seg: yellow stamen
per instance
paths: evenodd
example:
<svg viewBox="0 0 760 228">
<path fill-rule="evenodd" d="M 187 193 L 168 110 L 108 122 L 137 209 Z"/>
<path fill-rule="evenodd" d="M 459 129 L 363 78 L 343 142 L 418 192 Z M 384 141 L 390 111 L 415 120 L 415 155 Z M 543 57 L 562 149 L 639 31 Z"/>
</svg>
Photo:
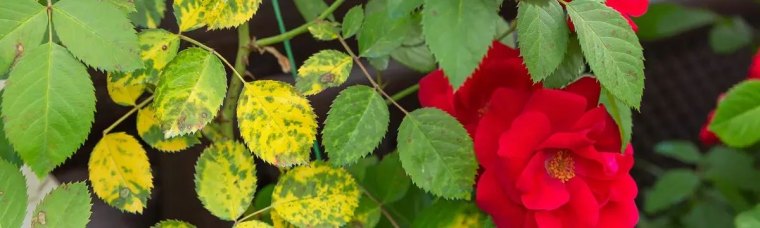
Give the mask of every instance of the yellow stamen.
<svg viewBox="0 0 760 228">
<path fill-rule="evenodd" d="M 564 183 L 571 179 L 575 176 L 574 167 L 574 162 L 571 155 L 569 151 L 563 150 L 558 151 L 546 161 L 545 166 L 547 172 L 550 176 L 559 180 Z"/>
</svg>

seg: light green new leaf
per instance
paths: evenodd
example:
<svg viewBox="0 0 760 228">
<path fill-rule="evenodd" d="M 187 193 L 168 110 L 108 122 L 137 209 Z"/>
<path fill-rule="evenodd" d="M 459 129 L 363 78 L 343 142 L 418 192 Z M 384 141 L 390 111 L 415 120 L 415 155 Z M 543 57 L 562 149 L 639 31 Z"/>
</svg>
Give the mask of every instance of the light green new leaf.
<svg viewBox="0 0 760 228">
<path fill-rule="evenodd" d="M 256 220 L 252 220 L 250 221 L 246 221 L 238 224 L 233 227 L 234 228 L 272 228 L 272 225 L 266 223 L 261 221 Z"/>
<path fill-rule="evenodd" d="M 273 212 L 290 223 L 300 227 L 335 227 L 343 225 L 350 221 L 358 205 L 361 194 L 359 187 L 352 176 L 345 170 L 341 168 L 336 168 L 322 162 L 315 162 L 308 165 L 297 167 L 289 171 L 282 176 L 275 187 L 272 198 Z"/>
<path fill-rule="evenodd" d="M 737 228 L 751 228 L 760 227 L 760 205 L 756 205 L 753 209 L 746 211 L 742 212 L 735 218 L 734 223 Z"/>
<path fill-rule="evenodd" d="M 569 32 L 563 8 L 558 1 L 552 0 L 524 0 L 519 2 L 518 6 L 517 23 L 517 33 L 520 38 L 519 47 L 522 56 L 534 82 L 538 82 L 544 79 L 553 73 L 563 60 L 567 48 Z"/>
<path fill-rule="evenodd" d="M 586 69 L 586 63 L 577 37 L 571 36 L 568 41 L 567 50 L 562 61 L 555 71 L 546 78 L 544 79 L 543 84 L 545 87 L 552 88 L 561 88 L 582 77 Z"/>
<path fill-rule="evenodd" d="M 421 188 L 438 196 L 450 199 L 467 199 L 471 198 L 471 193 L 478 167 L 474 154 L 473 142 L 464 128 L 456 119 L 441 110 L 432 108 L 423 108 L 412 112 L 404 118 L 399 128 L 398 137 L 398 150 L 403 167 L 414 183 Z"/>
<path fill-rule="evenodd" d="M 238 101 L 237 112 L 237 118 L 241 135 L 251 151 L 266 162 L 279 167 L 289 167 L 295 165 L 307 163 L 309 159 L 311 145 L 316 138 L 317 128 L 316 116 L 308 100 L 289 84 L 277 81 L 265 80 L 258 80 L 252 83 L 247 83 Z"/>
<path fill-rule="evenodd" d="M 359 54 L 364 57 L 379 57 L 387 55 L 400 46 L 413 25 L 412 18 L 408 16 L 395 18 L 390 17 L 385 4 L 387 0 L 374 0 L 367 3 L 365 10 L 363 23 L 358 33 L 356 38 L 358 42 Z"/>
<path fill-rule="evenodd" d="M 138 39 L 135 30 L 126 15 L 113 5 L 103 1 L 95 0 L 62 0 L 53 5 L 53 21 L 56 34 L 73 55 L 92 67 L 110 72 L 114 71 L 127 72 L 142 68 L 143 66 L 139 53 Z"/>
<path fill-rule="evenodd" d="M 89 78 L 86 67 L 78 61 L 64 48 L 56 44 L 48 43 L 29 50 L 19 61 L 10 73 L 3 95 L 2 111 L 6 136 L 25 163 L 40 177 L 46 174 L 62 163 L 78 149 L 87 137 L 94 119 L 95 103 L 95 96 L 93 84 Z"/>
<path fill-rule="evenodd" d="M 165 138 L 194 133 L 202 128 L 216 116 L 225 96 L 227 83 L 224 67 L 219 59 L 211 52 L 198 48 L 189 48 L 180 52 L 165 68 L 159 77 L 153 106 L 156 110 L 156 116 L 161 123 Z"/>
<path fill-rule="evenodd" d="M 306 22 L 315 20 L 318 16 L 328 8 L 328 5 L 322 0 L 293 0 L 298 11 L 303 17 Z M 327 19 L 334 20 L 334 17 L 330 14 Z"/>
<path fill-rule="evenodd" d="M 308 29 L 311 34 L 315 39 L 325 41 L 333 40 L 338 38 L 340 32 L 340 28 L 338 28 L 339 24 L 335 22 L 321 20 L 309 25 Z"/>
<path fill-rule="evenodd" d="M 330 156 L 330 162 L 335 165 L 341 166 L 355 163 L 359 159 L 371 153 L 379 144 L 387 131 L 389 120 L 389 113 L 387 105 L 381 95 L 375 92 L 373 88 L 361 85 L 355 85 L 347 88 L 340 93 L 333 102 L 329 111 L 322 134 L 326 153 Z"/>
<path fill-rule="evenodd" d="M 224 220 L 233 221 L 243 214 L 253 200 L 257 185 L 256 168 L 253 157 L 243 144 L 233 141 L 216 142 L 203 151 L 195 167 L 195 184 L 198 197 L 206 209 L 216 216 Z"/>
<path fill-rule="evenodd" d="M 496 21 L 494 16 L 497 8 L 491 7 L 492 0 L 426 0 L 422 13 L 423 34 L 428 45 L 455 90 L 459 88 L 480 63 L 481 59 L 485 56 L 494 36 Z M 456 41 L 457 45 L 452 45 L 452 41 Z"/>
<path fill-rule="evenodd" d="M 47 195 L 36 208 L 32 216 L 31 225 L 35 228 L 43 228 L 47 227 L 56 228 L 77 228 L 84 227 L 88 224 L 91 213 L 92 204 L 87 186 L 84 182 L 77 182 L 73 183 L 65 184 L 59 186 Z"/>
<path fill-rule="evenodd" d="M 684 169 L 675 169 L 667 172 L 660 177 L 652 188 L 645 196 L 644 210 L 648 213 L 652 214 L 667 208 L 684 200 L 691 196 L 697 189 L 700 183 L 700 179 L 693 171 Z"/>
<path fill-rule="evenodd" d="M 150 227 L 153 228 L 193 228 L 197 227 L 187 222 L 176 220 L 164 220 Z"/>
<path fill-rule="evenodd" d="M 577 0 L 568 4 L 566 9 L 574 25 L 584 54 L 592 70 L 603 86 L 626 105 L 635 109 L 639 109 L 644 87 L 644 76 L 643 51 L 638 39 L 628 23 L 618 12 L 596 1 L 590 0 Z"/>
<path fill-rule="evenodd" d="M 398 201 L 404 197 L 411 185 L 411 181 L 402 167 L 398 152 L 394 152 L 385 156 L 380 163 L 367 169 L 365 178 L 362 182 L 366 190 L 380 202 L 385 205 Z"/>
<path fill-rule="evenodd" d="M 166 2 L 163 0 L 134 0 L 136 7 L 136 11 L 129 14 L 130 20 L 136 25 L 141 27 L 150 28 L 157 28 L 160 24 L 161 20 L 163 19 L 166 8 Z"/>
<path fill-rule="evenodd" d="M 711 30 L 709 38 L 711 48 L 716 52 L 722 54 L 728 54 L 736 51 L 752 43 L 753 35 L 753 28 L 742 18 L 737 16 L 729 19 L 726 19 L 715 24 Z"/>
<path fill-rule="evenodd" d="M 428 207 L 422 210 L 418 216 L 414 221 L 412 227 L 418 228 L 431 227 L 489 227 L 486 226 L 490 216 L 484 214 L 473 202 L 461 201 L 438 200 Z"/>
<path fill-rule="evenodd" d="M 153 178 L 149 161 L 146 152 L 134 137 L 123 132 L 106 134 L 95 146 L 90 156 L 90 160 L 88 164 L 89 178 L 94 192 L 97 196 L 110 205 L 120 210 L 132 213 L 141 213 L 146 206 L 153 184 Z"/>
<path fill-rule="evenodd" d="M 609 114 L 613 119 L 617 125 L 620 133 L 621 141 L 621 153 L 625 152 L 626 148 L 630 142 L 632 137 L 633 129 L 632 112 L 630 108 L 622 103 L 619 99 L 615 98 L 607 89 L 602 89 L 602 93 L 600 95 L 600 103 L 604 105 L 606 109 Z"/>
<path fill-rule="evenodd" d="M 125 13 L 135 12 L 136 10 L 136 8 L 134 0 L 105 0 L 108 2 L 112 4 L 118 8 Z"/>
<path fill-rule="evenodd" d="M 48 18 L 46 8 L 34 1 L 28 0 L 4 0 L 0 9 L 0 76 L 6 74 L 16 59 L 25 52 L 41 44 L 45 36 Z"/>
<path fill-rule="evenodd" d="M 714 118 L 709 127 L 710 130 L 716 133 L 719 138 L 725 143 L 733 147 L 745 147 L 755 144 L 760 138 L 760 131 L 756 130 L 760 128 L 760 81 L 751 80 L 747 80 L 735 86 L 728 91 L 723 99 L 718 105 Z"/>
<path fill-rule="evenodd" d="M 344 39 L 346 39 L 356 34 L 361 27 L 364 19 L 364 11 L 361 5 L 357 5 L 350 9 L 346 14 L 343 19 L 342 26 L 342 35 Z"/>
<path fill-rule="evenodd" d="M 702 160 L 702 156 L 697 146 L 690 142 L 685 140 L 677 140 L 673 141 L 669 141 L 661 142 L 656 145 L 654 149 L 655 152 L 661 155 L 672 158 L 685 163 L 690 164 L 698 164 Z"/>
<path fill-rule="evenodd" d="M 353 59 L 345 53 L 334 50 L 323 50 L 308 58 L 298 70 L 298 75 L 295 86 L 297 90 L 305 95 L 313 95 L 318 93 L 327 88 L 341 86 L 347 79 L 353 66 Z"/>
<path fill-rule="evenodd" d="M 25 179 L 18 167 L 0 158 L 0 227 L 21 227 L 26 213 L 27 203 L 28 195 L 27 197 L 26 183 Z"/>
</svg>

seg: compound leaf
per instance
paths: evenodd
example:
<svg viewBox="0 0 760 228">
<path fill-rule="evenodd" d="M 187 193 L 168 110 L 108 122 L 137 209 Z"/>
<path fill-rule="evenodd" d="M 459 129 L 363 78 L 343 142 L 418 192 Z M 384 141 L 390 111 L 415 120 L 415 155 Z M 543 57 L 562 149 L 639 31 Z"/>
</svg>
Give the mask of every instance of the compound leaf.
<svg viewBox="0 0 760 228">
<path fill-rule="evenodd" d="M 520 37 L 519 48 L 534 82 L 538 82 L 546 78 L 555 71 L 562 61 L 567 48 L 569 32 L 565 17 L 564 10 L 558 1 L 552 0 L 524 0 L 519 2 L 517 26 L 517 32 Z"/>
<path fill-rule="evenodd" d="M 308 58 L 298 70 L 298 76 L 296 79 L 296 89 L 300 92 L 306 95 L 313 95 L 318 93 L 327 88 L 341 86 L 347 79 L 353 66 L 352 58 L 346 54 L 342 52 L 334 50 L 323 50 Z"/>
<path fill-rule="evenodd" d="M 139 110 L 137 116 L 137 131 L 142 140 L 154 148 L 164 152 L 177 152 L 183 150 L 200 143 L 200 140 L 193 134 L 178 136 L 171 138 L 164 138 L 164 134 L 162 133 L 158 119 L 155 116 L 155 111 L 153 107 L 146 107 Z"/>
<path fill-rule="evenodd" d="M 251 220 L 253 221 L 249 221 L 243 222 L 233 227 L 235 228 L 271 228 L 272 226 L 268 224 L 261 221 L 255 220 Z"/>
<path fill-rule="evenodd" d="M 197 195 L 206 209 L 216 216 L 224 220 L 233 221 L 243 214 L 253 200 L 257 185 L 256 168 L 254 160 L 249 151 L 241 143 L 234 141 L 224 141 L 215 143 L 203 151 L 195 167 L 195 182 Z"/>
<path fill-rule="evenodd" d="M 77 182 L 73 183 L 65 184 L 59 186 L 47 195 L 36 208 L 32 215 L 31 226 L 37 228 L 51 227 L 58 228 L 72 228 L 85 227 L 89 221 L 92 204 L 87 185 L 83 182 Z"/>
<path fill-rule="evenodd" d="M 195 228 L 196 226 L 186 222 L 177 220 L 163 220 L 156 224 L 151 227 L 152 228 Z"/>
<path fill-rule="evenodd" d="M 161 20 L 163 19 L 166 8 L 166 1 L 162 0 L 135 0 L 136 12 L 129 13 L 129 18 L 135 25 L 147 28 L 157 28 L 160 24 Z"/>
<path fill-rule="evenodd" d="M 146 152 L 135 138 L 123 132 L 107 134 L 98 142 L 90 156 L 89 167 L 89 178 L 92 184 L 93 191 L 97 196 L 110 205 L 120 210 L 132 213 L 141 213 L 146 204 L 153 186 L 151 169 Z"/>
<path fill-rule="evenodd" d="M 6 74 L 15 60 L 29 50 L 41 44 L 47 29 L 48 16 L 46 8 L 34 1 L 26 0 L 3 1 L 3 5 L 0 9 L 0 75 Z"/>
<path fill-rule="evenodd" d="M 240 132 L 249 149 L 266 162 L 279 167 L 288 167 L 299 164 L 303 164 L 309 162 L 310 148 L 316 137 L 317 126 L 316 117 L 308 100 L 296 91 L 294 87 L 286 83 L 268 80 L 259 80 L 246 84 L 239 99 L 237 109 L 237 116 Z"/>
<path fill-rule="evenodd" d="M 27 203 L 28 198 L 25 179 L 18 167 L 15 165 L 0 158 L 0 227 L 21 227 L 26 213 Z"/>
</svg>

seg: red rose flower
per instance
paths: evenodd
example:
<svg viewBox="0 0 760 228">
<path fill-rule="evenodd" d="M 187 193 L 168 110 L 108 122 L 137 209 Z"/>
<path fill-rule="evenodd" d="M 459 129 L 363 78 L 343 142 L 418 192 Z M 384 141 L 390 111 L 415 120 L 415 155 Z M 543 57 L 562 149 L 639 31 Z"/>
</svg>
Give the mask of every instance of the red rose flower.
<svg viewBox="0 0 760 228">
<path fill-rule="evenodd" d="M 630 17 L 639 17 L 643 15 L 647 12 L 649 0 L 607 0 L 606 5 L 614 9 L 620 13 L 626 19 L 633 30 L 637 32 L 638 28 L 637 26 Z M 568 23 L 571 29 L 574 30 L 574 27 L 572 23 Z"/>
<path fill-rule="evenodd" d="M 624 154 L 619 153 L 621 146 L 621 139 L 615 122 L 598 102 L 600 87 L 596 79 L 585 77 L 562 90 L 546 89 L 532 83 L 518 52 L 495 42 L 478 69 L 457 92 L 453 91 L 440 70 L 430 74 L 420 82 L 420 100 L 423 105 L 441 108 L 453 115 L 464 124 L 474 139 L 476 155 L 483 170 L 477 184 L 476 200 L 480 208 L 492 215 L 494 222 L 500 227 L 632 227 L 638 222 L 638 211 L 634 201 L 637 194 L 637 185 L 628 173 L 633 164 L 633 149 L 629 146 Z"/>
</svg>

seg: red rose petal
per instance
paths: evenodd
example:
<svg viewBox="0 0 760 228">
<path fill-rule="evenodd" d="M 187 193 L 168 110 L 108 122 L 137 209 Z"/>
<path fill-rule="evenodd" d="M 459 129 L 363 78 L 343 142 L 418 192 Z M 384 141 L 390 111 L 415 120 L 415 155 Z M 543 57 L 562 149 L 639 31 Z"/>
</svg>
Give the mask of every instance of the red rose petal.
<svg viewBox="0 0 760 228">
<path fill-rule="evenodd" d="M 476 201 L 479 207 L 484 211 L 492 215 L 493 220 L 498 227 L 524 227 L 523 223 L 526 212 L 524 208 L 508 200 L 499 185 L 498 179 L 496 177 L 497 174 L 493 171 L 486 170 L 480 177 L 477 184 Z"/>
<path fill-rule="evenodd" d="M 499 148 L 498 155 L 510 159 L 528 159 L 535 151 L 535 147 L 537 146 L 548 137 L 551 129 L 551 126 L 549 120 L 544 114 L 535 112 L 524 112 L 514 120 L 510 128 L 502 134 L 499 140 Z M 521 168 L 523 165 L 514 166 L 517 164 L 509 164 L 517 168 Z"/>
<path fill-rule="evenodd" d="M 568 183 L 567 186 L 570 193 L 570 200 L 563 210 L 566 212 L 563 221 L 570 227 L 596 227 L 599 219 L 599 211 L 600 207 L 590 189 L 581 178 L 575 178 Z"/>
<path fill-rule="evenodd" d="M 628 16 L 639 17 L 643 15 L 647 12 L 648 6 L 648 0 L 607 0 L 606 5 L 620 12 L 624 15 Z"/>
<path fill-rule="evenodd" d="M 611 202 L 603 206 L 600 211 L 600 220 L 598 226 L 606 228 L 629 228 L 633 227 L 637 224 L 639 219 L 639 215 L 638 210 L 634 201 L 632 199 L 627 201 L 619 202 Z"/>
<path fill-rule="evenodd" d="M 760 79 L 760 49 L 758 49 L 758 50 L 754 56 L 750 67 L 749 72 L 748 79 Z"/>
<path fill-rule="evenodd" d="M 474 138 L 474 146 L 479 163 L 486 168 L 492 167 L 491 163 L 497 159 L 497 152 L 499 144 L 499 136 L 508 129 L 512 123 L 512 121 L 519 113 L 522 110 L 524 102 L 529 95 L 528 91 L 520 91 L 512 89 L 508 89 L 500 88 L 494 92 L 487 107 L 488 111 L 483 116 L 480 120 Z"/>
<path fill-rule="evenodd" d="M 420 103 L 423 107 L 435 107 L 447 112 L 456 118 L 456 112 L 453 104 L 454 96 L 453 89 L 449 82 L 445 77 L 442 70 L 436 70 L 424 77 L 419 82 L 419 86 L 418 96 Z"/>
<path fill-rule="evenodd" d="M 557 90 L 541 89 L 543 90 L 536 90 L 526 105 L 525 110 L 528 111 L 534 111 L 543 113 L 550 119 L 552 127 L 556 131 L 567 129 L 579 118 L 583 115 L 587 106 L 586 101 L 582 96 L 573 93 Z"/>
<path fill-rule="evenodd" d="M 565 184 L 559 180 L 549 176 L 544 165 L 547 159 L 546 153 L 541 152 L 534 154 L 525 168 L 517 181 L 517 189 L 523 193 L 521 197 L 523 205 L 528 209 L 535 210 L 553 210 L 558 208 L 565 204 L 569 201 L 570 196 Z"/>
<path fill-rule="evenodd" d="M 599 83 L 595 78 L 589 77 L 584 77 L 569 85 L 562 90 L 583 96 L 587 102 L 587 110 L 598 106 L 601 87 Z"/>
</svg>

